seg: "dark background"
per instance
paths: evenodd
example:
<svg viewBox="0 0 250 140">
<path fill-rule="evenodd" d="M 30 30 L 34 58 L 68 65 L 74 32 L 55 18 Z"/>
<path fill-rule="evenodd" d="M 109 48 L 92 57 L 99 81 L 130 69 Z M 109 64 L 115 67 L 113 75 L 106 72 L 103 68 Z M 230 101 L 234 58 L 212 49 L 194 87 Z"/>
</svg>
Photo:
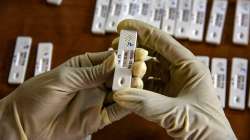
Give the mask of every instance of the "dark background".
<svg viewBox="0 0 250 140">
<path fill-rule="evenodd" d="M 54 43 L 54 48 L 52 65 L 55 67 L 71 57 L 85 52 L 104 51 L 109 47 L 116 34 L 109 34 L 104 36 L 92 34 L 90 30 L 95 6 L 95 0 L 64 0 L 62 6 L 58 7 L 46 4 L 45 0 L 1 0 L 0 3 L 0 99 L 12 92 L 16 87 L 7 83 L 7 81 L 15 45 L 16 37 L 20 35 L 24 35 L 31 36 L 33 39 L 31 54 L 28 65 L 28 69 L 26 78 L 32 77 L 34 73 L 35 61 L 38 42 L 42 42 L 49 41 Z M 101 130 L 94 134 L 93 140 L 104 140 L 102 139 L 113 140 L 164 140 L 169 139 L 165 131 L 155 124 L 146 121 L 135 115 L 131 115 Z M 231 57 L 237 57 L 250 58 L 250 45 L 244 46 L 234 45 L 232 42 L 232 38 L 234 18 L 235 8 L 235 0 L 230 0 L 229 6 L 227 14 L 222 44 L 218 46 L 208 44 L 204 42 L 202 43 L 195 43 L 188 41 L 180 41 L 196 55 L 207 55 L 211 57 L 225 57 L 229 59 L 228 72 L 228 80 L 230 79 L 231 63 Z M 227 104 L 225 111 L 235 133 L 240 140 L 246 140 L 250 138 L 250 113 L 249 109 L 242 111 L 229 110 Z M 209 1 L 208 10 L 210 11 L 211 5 L 211 1 Z M 209 12 L 207 12 L 207 17 L 209 17 Z M 229 80 L 226 84 L 229 85 Z"/>
</svg>

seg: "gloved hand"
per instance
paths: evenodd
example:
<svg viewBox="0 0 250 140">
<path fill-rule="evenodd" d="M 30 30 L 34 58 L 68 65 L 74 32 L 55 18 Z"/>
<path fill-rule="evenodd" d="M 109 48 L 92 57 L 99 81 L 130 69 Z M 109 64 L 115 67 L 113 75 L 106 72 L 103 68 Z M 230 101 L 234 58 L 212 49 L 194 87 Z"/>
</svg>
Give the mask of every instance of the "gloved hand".
<svg viewBox="0 0 250 140">
<path fill-rule="evenodd" d="M 189 139 L 206 140 L 231 140 L 236 138 L 217 98 L 213 85 L 209 69 L 204 65 L 195 59 L 194 55 L 169 35 L 145 23 L 133 20 L 125 20 L 118 25 L 118 32 L 122 29 L 127 29 L 136 30 L 138 34 L 139 45 L 148 49 L 149 51 L 149 55 L 153 55 L 157 57 L 158 61 L 151 61 L 147 66 L 148 69 L 144 78 L 144 85 L 146 90 L 130 88 L 118 91 L 114 94 L 113 98 L 119 105 L 132 111 L 148 120 L 155 122 L 164 127 L 169 135 L 176 139 L 191 140 Z"/>
<path fill-rule="evenodd" d="M 8 96 L 0 100 L 0 139 L 3 140 L 75 140 L 81 140 L 86 136 L 123 117 L 130 112 L 116 104 L 104 107 L 103 105 L 105 97 L 110 91 L 104 86 L 105 82 L 112 78 L 113 72 L 115 66 L 116 56 L 113 52 L 101 52 L 99 53 L 88 53 L 72 58 L 63 64 L 51 71 L 37 76 L 25 82 L 21 85 L 12 93 Z M 135 78 L 134 87 L 142 87 L 140 78 L 136 76 L 138 75 L 142 76 L 146 71 L 145 64 L 142 59 L 140 62 L 140 67 L 134 66 L 138 70 L 134 74 Z M 135 53 L 141 57 L 141 53 L 145 54 L 146 51 L 140 50 Z"/>
</svg>

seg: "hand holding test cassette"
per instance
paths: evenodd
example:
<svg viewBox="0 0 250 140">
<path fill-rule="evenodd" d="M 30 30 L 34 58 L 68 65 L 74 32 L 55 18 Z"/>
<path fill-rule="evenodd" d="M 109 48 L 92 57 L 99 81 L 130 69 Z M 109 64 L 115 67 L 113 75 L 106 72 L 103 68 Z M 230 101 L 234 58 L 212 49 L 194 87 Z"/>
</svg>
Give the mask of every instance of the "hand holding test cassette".
<svg viewBox="0 0 250 140">
<path fill-rule="evenodd" d="M 118 31 L 124 29 L 136 30 L 138 34 L 138 44 L 142 47 L 149 49 L 149 55 L 157 57 L 158 62 L 152 61 L 146 61 L 148 69 L 144 77 L 144 90 L 142 89 L 128 88 L 117 91 L 113 97 L 115 102 L 121 106 L 150 121 L 157 123 L 164 128 L 165 128 L 168 134 L 175 139 L 195 139 L 199 138 L 212 140 L 223 139 L 228 139 L 232 140 L 236 139 L 231 127 L 222 109 L 221 104 L 217 98 L 217 94 L 213 87 L 212 77 L 208 67 L 201 63 L 196 58 L 191 52 L 169 35 L 154 27 L 142 22 L 134 20 L 126 20 L 118 25 Z"/>
</svg>

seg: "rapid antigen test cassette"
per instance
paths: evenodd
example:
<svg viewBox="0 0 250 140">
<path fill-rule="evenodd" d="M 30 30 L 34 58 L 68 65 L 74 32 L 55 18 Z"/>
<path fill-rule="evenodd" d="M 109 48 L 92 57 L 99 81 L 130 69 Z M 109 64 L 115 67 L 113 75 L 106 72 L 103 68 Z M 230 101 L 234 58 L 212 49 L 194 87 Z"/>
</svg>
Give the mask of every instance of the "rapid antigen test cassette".
<svg viewBox="0 0 250 140">
<path fill-rule="evenodd" d="M 38 46 L 36 62 L 35 70 L 35 74 L 34 74 L 35 76 L 42 73 L 49 71 L 51 68 L 52 54 L 53 48 L 53 44 L 51 43 L 39 43 Z"/>
<path fill-rule="evenodd" d="M 214 0 L 213 2 L 212 9 L 210 15 L 209 23 L 207 32 L 206 37 L 206 42 L 214 44 L 218 44 L 217 45 L 221 43 L 222 36 L 223 32 L 224 24 L 225 21 L 227 8 L 228 2 L 227 0 Z"/>
<path fill-rule="evenodd" d="M 124 19 L 127 14 L 128 14 L 129 8 L 129 3 L 123 0 L 112 0 L 111 2 L 110 9 L 107 20 L 106 27 L 107 28 L 105 28 L 107 32 L 116 32 L 116 29 L 119 22 Z"/>
<path fill-rule="evenodd" d="M 96 3 L 95 12 L 93 21 L 92 26 L 92 33 L 101 34 L 105 34 L 106 21 L 108 14 L 109 10 L 109 6 L 110 0 L 97 0 Z"/>
<path fill-rule="evenodd" d="M 12 62 L 11 69 L 9 74 L 8 83 L 13 84 L 19 84 L 23 83 L 25 79 L 26 71 L 28 63 L 30 51 L 31 47 L 32 39 L 31 37 L 27 37 L 21 36 L 17 38 L 14 54 Z"/>
<path fill-rule="evenodd" d="M 176 21 L 175 33 L 175 37 L 178 38 L 184 39 L 188 38 L 189 34 L 190 22 L 191 16 L 192 4 L 192 0 L 179 0 L 178 5 L 178 17 Z"/>
<path fill-rule="evenodd" d="M 151 21 L 149 20 L 153 18 L 153 9 L 152 0 L 142 0 L 141 3 L 142 1 L 141 5 L 142 3 L 141 8 L 141 10 L 139 15 L 139 19 L 144 22 L 146 22 Z"/>
<path fill-rule="evenodd" d="M 233 58 L 232 60 L 231 77 L 230 87 L 229 100 L 229 107 L 233 109 L 245 110 L 246 92 L 247 73 L 248 71 L 248 61 L 247 59 L 239 58 Z"/>
<path fill-rule="evenodd" d="M 248 0 L 238 0 L 237 3 L 236 11 L 235 16 L 234 30 L 233 37 L 233 42 L 236 44 L 247 45 L 249 41 L 249 35 L 250 17 L 250 1 Z"/>
<path fill-rule="evenodd" d="M 173 35 L 175 30 L 175 26 L 177 17 L 178 1 L 179 0 L 168 0 L 167 2 L 166 0 L 165 7 L 165 14 L 162 20 L 162 27 L 161 29 L 171 35 Z"/>
<path fill-rule="evenodd" d="M 153 9 L 153 16 L 150 21 L 150 24 L 155 27 L 160 29 L 161 25 L 161 22 L 165 12 L 165 1 L 163 0 L 154 0 L 156 1 L 152 1 Z"/>
<path fill-rule="evenodd" d="M 227 59 L 225 58 L 212 58 L 211 65 L 211 71 L 213 82 L 214 87 L 218 98 L 223 108 L 225 108 L 226 100 L 226 89 L 227 73 Z"/>
<path fill-rule="evenodd" d="M 141 0 L 129 0 L 129 6 L 128 13 L 126 17 L 127 18 L 132 19 L 136 19 L 140 17 L 139 14 L 140 16 L 140 12 L 142 7 Z"/>
<path fill-rule="evenodd" d="M 206 10 L 207 4 L 207 0 L 193 0 L 193 6 L 191 14 L 190 28 L 189 39 L 193 41 L 202 41 L 203 39 L 204 28 L 205 24 Z"/>
<path fill-rule="evenodd" d="M 134 56 L 136 47 L 137 37 L 137 33 L 136 31 L 128 30 L 121 30 L 120 34 L 120 38 L 118 47 L 117 58 L 118 56 L 116 67 L 115 69 L 113 82 L 112 89 L 114 91 L 124 88 L 128 88 L 131 87 L 132 77 L 132 68 L 131 70 L 132 65 L 134 62 Z"/>
</svg>

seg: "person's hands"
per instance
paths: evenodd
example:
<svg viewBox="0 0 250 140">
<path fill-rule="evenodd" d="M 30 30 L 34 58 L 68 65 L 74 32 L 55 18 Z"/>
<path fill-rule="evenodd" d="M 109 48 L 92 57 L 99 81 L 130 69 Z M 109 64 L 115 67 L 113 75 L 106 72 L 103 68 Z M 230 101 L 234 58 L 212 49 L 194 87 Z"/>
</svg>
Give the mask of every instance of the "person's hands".
<svg viewBox="0 0 250 140">
<path fill-rule="evenodd" d="M 136 30 L 138 33 L 139 46 L 149 49 L 149 55 L 153 55 L 157 57 L 158 61 L 150 61 L 147 65 L 148 69 L 144 78 L 144 86 L 146 90 L 130 88 L 118 91 L 114 94 L 113 98 L 119 105 L 132 111 L 146 119 L 157 123 L 164 127 L 169 135 L 176 139 L 199 139 L 220 140 L 225 139 L 229 140 L 236 138 L 217 98 L 214 89 L 209 69 L 204 65 L 195 59 L 194 55 L 169 35 L 145 23 L 134 20 L 125 20 L 118 25 L 118 31 L 125 29 Z"/>
<path fill-rule="evenodd" d="M 49 72 L 37 76 L 25 82 L 21 85 L 11 94 L 0 101 L 0 139 L 7 140 L 15 140 L 19 139 L 24 140 L 40 140 L 81 140 L 86 136 L 127 115 L 129 111 L 120 107 L 119 105 L 115 104 L 107 106 L 103 106 L 106 95 L 112 91 L 107 88 L 106 83 L 112 78 L 116 60 L 116 55 L 112 52 L 101 52 L 99 53 L 89 53 L 71 58 L 71 59 Z M 146 65 L 141 58 L 140 66 L 133 66 L 136 70 L 134 81 L 132 87 L 143 87 L 142 82 L 138 75 L 141 76 L 145 75 Z M 136 56 L 140 56 L 145 55 L 146 51 L 136 51 Z"/>
</svg>

